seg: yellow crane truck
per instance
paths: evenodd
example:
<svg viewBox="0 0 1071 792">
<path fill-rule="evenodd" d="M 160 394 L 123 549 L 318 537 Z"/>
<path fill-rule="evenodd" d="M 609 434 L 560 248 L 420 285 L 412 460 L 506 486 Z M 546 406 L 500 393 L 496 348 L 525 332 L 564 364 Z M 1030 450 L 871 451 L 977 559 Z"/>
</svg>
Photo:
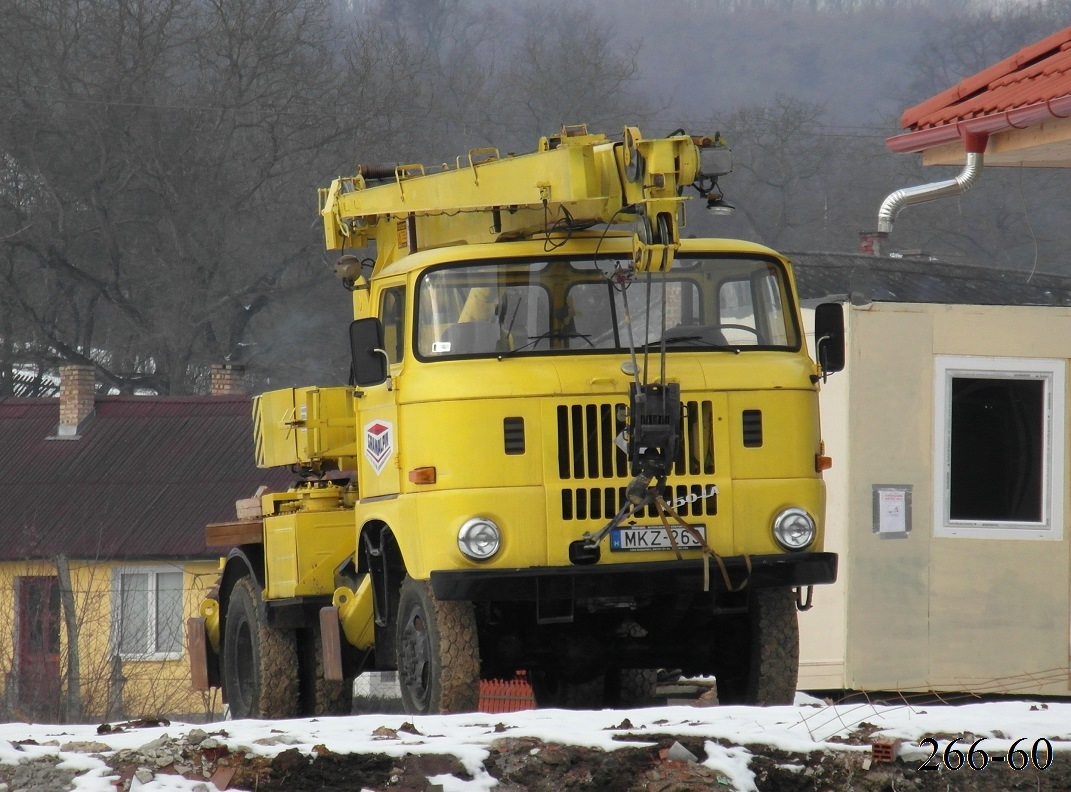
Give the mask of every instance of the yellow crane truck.
<svg viewBox="0 0 1071 792">
<path fill-rule="evenodd" d="M 404 709 L 415 714 L 475 710 L 481 681 L 526 672 L 539 706 L 592 707 L 629 703 L 652 693 L 657 668 L 715 677 L 721 703 L 791 703 L 798 669 L 797 609 L 807 606 L 812 586 L 836 580 L 836 555 L 822 551 L 825 455 L 819 427 L 818 390 L 824 376 L 843 367 L 843 320 L 837 304 L 816 310 L 817 363 L 809 357 L 790 261 L 770 249 L 741 240 L 681 238 L 689 188 L 714 211 L 724 205 L 717 179 L 732 170 L 725 141 L 682 133 L 649 140 L 631 126 L 616 141 L 578 126 L 539 140 L 537 151 L 517 156 L 481 148 L 443 167 L 365 165 L 319 192 L 327 249 L 340 252 L 335 272 L 352 293 L 351 372 L 348 386 L 290 388 L 263 393 L 252 402 L 257 465 L 292 467 L 299 479 L 287 491 L 262 493 L 238 522 L 209 527 L 209 544 L 233 543 L 216 586 L 188 626 L 195 687 L 219 686 L 235 718 L 349 712 L 354 678 L 365 670 L 397 670 Z"/>
</svg>

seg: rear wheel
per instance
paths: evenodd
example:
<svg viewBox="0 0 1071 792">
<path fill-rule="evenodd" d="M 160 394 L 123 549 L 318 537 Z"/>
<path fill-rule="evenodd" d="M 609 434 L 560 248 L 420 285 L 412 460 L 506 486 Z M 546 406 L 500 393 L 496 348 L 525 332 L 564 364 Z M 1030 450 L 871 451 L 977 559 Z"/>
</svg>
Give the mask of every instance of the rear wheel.
<svg viewBox="0 0 1071 792">
<path fill-rule="evenodd" d="M 353 680 L 333 681 L 325 679 L 322 645 L 319 624 L 315 621 L 312 628 L 301 631 L 300 653 L 301 713 L 305 715 L 351 715 L 353 704 Z"/>
<path fill-rule="evenodd" d="M 283 718 L 296 716 L 298 708 L 298 661 L 294 632 L 270 627 L 262 619 L 259 591 L 246 576 L 236 583 L 230 593 L 225 625 L 223 655 L 223 692 L 233 718 Z"/>
<path fill-rule="evenodd" d="M 799 653 L 799 636 L 795 597 L 792 589 L 756 589 L 751 594 L 748 613 L 739 625 L 741 629 L 726 636 L 729 645 L 721 656 L 716 672 L 717 690 L 720 704 L 784 705 L 794 701 L 798 677 Z"/>
<path fill-rule="evenodd" d="M 428 581 L 420 581 L 407 577 L 401 587 L 398 609 L 397 634 L 397 663 L 402 702 L 407 713 L 418 714 L 473 712 L 479 707 L 479 653 L 475 615 L 471 603 L 436 600 Z"/>
<path fill-rule="evenodd" d="M 656 669 L 621 669 L 616 675 L 616 688 L 610 702 L 616 706 L 633 706 L 650 702 L 656 696 L 658 673 Z"/>
</svg>

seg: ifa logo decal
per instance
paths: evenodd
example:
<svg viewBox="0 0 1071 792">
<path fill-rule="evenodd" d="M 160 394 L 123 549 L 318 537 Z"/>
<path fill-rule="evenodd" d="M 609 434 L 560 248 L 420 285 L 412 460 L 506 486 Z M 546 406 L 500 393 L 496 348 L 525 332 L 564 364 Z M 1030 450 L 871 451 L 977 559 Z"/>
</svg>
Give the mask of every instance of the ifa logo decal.
<svg viewBox="0 0 1071 792">
<path fill-rule="evenodd" d="M 389 421 L 376 420 L 364 425 L 364 453 L 377 475 L 381 473 L 394 451 L 393 440 L 393 425 Z"/>
</svg>

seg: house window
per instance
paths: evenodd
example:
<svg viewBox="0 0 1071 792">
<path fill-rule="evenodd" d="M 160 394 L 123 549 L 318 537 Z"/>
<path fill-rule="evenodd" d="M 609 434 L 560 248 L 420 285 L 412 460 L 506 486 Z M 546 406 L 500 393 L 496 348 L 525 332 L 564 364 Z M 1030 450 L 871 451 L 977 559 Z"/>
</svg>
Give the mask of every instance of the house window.
<svg viewBox="0 0 1071 792">
<path fill-rule="evenodd" d="M 115 572 L 114 583 L 116 608 L 115 637 L 119 654 L 124 659 L 145 660 L 177 659 L 182 657 L 183 647 L 183 573 L 172 568 L 137 567 L 120 569 Z"/>
<path fill-rule="evenodd" d="M 935 536 L 1007 539 L 1062 539 L 1062 503 L 1065 366 L 1064 360 L 947 356 L 936 357 L 934 493 Z"/>
</svg>

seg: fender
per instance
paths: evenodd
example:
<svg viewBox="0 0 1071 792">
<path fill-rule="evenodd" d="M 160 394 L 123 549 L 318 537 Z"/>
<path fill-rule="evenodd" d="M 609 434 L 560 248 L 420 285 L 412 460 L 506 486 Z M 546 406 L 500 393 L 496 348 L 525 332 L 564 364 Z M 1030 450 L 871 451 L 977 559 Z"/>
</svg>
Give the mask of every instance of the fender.
<svg viewBox="0 0 1071 792">
<path fill-rule="evenodd" d="M 264 569 L 265 567 L 263 546 L 259 544 L 247 544 L 232 548 L 228 554 L 218 587 L 218 596 L 221 608 L 221 634 L 225 627 L 226 615 L 226 606 L 230 592 L 239 578 L 248 576 L 252 579 L 259 590 L 263 591 L 265 583 Z M 267 618 L 266 607 L 261 597 L 260 608 L 262 617 Z"/>
</svg>

